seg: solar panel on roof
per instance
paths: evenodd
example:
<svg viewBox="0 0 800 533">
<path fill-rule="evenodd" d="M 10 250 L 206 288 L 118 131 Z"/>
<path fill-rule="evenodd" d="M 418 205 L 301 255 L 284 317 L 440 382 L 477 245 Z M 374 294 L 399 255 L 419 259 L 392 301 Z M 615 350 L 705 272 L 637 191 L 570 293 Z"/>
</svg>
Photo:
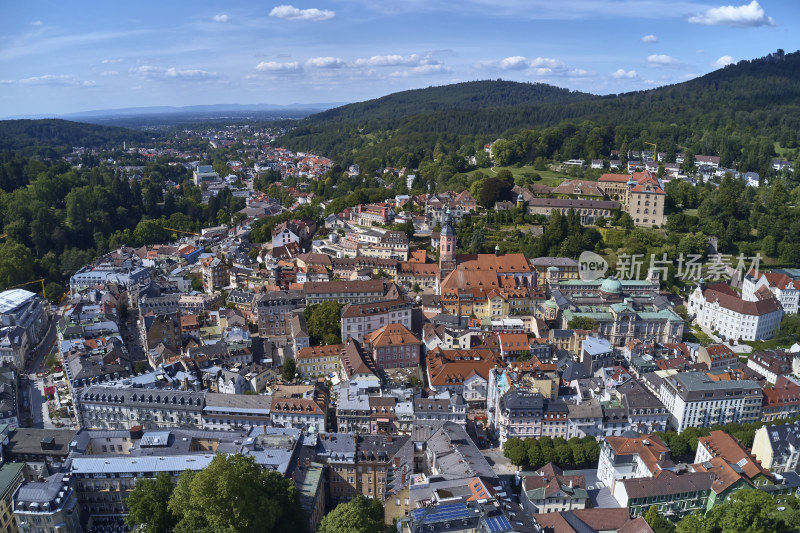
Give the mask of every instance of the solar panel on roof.
<svg viewBox="0 0 800 533">
<path fill-rule="evenodd" d="M 501 514 L 501 515 L 486 518 L 485 521 L 490 533 L 498 533 L 510 530 L 511 526 L 506 516 Z"/>
</svg>

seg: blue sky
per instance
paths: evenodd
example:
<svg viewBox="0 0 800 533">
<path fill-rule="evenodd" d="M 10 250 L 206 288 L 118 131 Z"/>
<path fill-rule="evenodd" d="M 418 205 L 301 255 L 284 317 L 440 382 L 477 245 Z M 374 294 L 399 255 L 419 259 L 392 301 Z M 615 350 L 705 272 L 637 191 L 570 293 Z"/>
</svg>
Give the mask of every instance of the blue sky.
<svg viewBox="0 0 800 533">
<path fill-rule="evenodd" d="M 0 22 L 0 117 L 24 114 L 54 115 L 96 109 L 161 105 L 345 102 L 366 100 L 401 90 L 480 79 L 538 81 L 598 94 L 625 92 L 683 81 L 709 72 L 729 62 L 763 56 L 781 47 L 788 52 L 800 49 L 800 2 L 793 0 L 726 0 L 710 3 L 687 0 L 285 0 L 292 3 L 232 0 L 221 2 L 174 0 L 125 2 L 86 0 L 75 2 L 33 0 L 5 4 Z"/>
</svg>

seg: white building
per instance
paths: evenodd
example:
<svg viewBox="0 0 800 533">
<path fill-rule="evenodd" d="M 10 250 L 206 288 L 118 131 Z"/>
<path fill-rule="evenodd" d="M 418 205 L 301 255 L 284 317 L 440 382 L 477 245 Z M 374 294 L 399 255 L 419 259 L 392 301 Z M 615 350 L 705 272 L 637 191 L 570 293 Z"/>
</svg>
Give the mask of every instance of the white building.
<svg viewBox="0 0 800 533">
<path fill-rule="evenodd" d="M 601 337 L 591 336 L 581 342 L 581 363 L 592 376 L 599 370 L 605 367 L 613 366 L 615 357 L 614 350 L 609 340 Z"/>
<path fill-rule="evenodd" d="M 21 289 L 12 289 L 0 293 L 0 327 L 10 327 L 17 326 L 25 331 L 27 339 L 19 338 L 19 343 L 35 345 L 41 341 L 47 329 L 49 305 L 43 298 L 32 292 Z M 15 337 L 21 337 L 18 333 Z"/>
<path fill-rule="evenodd" d="M 800 301 L 800 282 L 787 271 L 778 270 L 773 272 L 759 272 L 757 277 L 750 274 L 746 275 L 742 283 L 742 299 L 754 302 L 759 300 L 759 290 L 765 288 L 771 292 L 780 303 L 785 314 L 797 314 Z"/>
<path fill-rule="evenodd" d="M 701 286 L 695 289 L 690 296 L 688 309 L 690 314 L 695 316 L 695 322 L 708 330 L 717 332 L 724 339 L 761 340 L 771 338 L 779 328 L 783 312 L 777 300 L 770 295 L 760 294 L 762 299 L 755 301 L 748 301 L 738 296 L 735 291 L 725 284 L 713 284 L 706 287 Z"/>
<path fill-rule="evenodd" d="M 674 430 L 680 433 L 688 427 L 711 427 L 718 424 L 723 425 L 729 423 L 750 423 L 758 421 L 761 417 L 762 391 L 758 383 L 752 380 L 726 381 L 714 381 L 704 372 L 682 372 L 666 378 L 661 382 L 660 398 L 670 414 L 670 423 Z"/>
<path fill-rule="evenodd" d="M 632 433 L 638 436 L 615 436 L 605 437 L 601 445 L 601 450 L 598 462 L 597 477 L 613 493 L 616 484 L 619 480 L 637 478 L 652 478 L 662 471 L 674 471 L 675 466 L 669 454 L 669 449 L 657 435 L 639 435 Z"/>
<path fill-rule="evenodd" d="M 411 314 L 412 308 L 411 303 L 401 298 L 396 300 L 391 300 L 362 304 L 348 304 L 342 309 L 341 318 L 341 337 L 344 343 L 351 338 L 361 341 L 365 335 L 391 323 L 402 324 L 406 329 L 411 329 Z"/>
<path fill-rule="evenodd" d="M 220 180 L 219 174 L 213 170 L 213 166 L 209 165 L 200 165 L 193 172 L 193 181 L 196 186 L 200 186 L 203 182 L 216 181 Z"/>
</svg>

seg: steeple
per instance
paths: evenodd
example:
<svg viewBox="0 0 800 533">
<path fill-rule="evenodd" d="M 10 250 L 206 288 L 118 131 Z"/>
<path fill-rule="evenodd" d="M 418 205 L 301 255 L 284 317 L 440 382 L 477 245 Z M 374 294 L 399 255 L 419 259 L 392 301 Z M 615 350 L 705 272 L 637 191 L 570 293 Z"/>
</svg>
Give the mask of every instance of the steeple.
<svg viewBox="0 0 800 533">
<path fill-rule="evenodd" d="M 440 279 L 443 279 L 456 268 L 456 247 L 457 241 L 455 232 L 451 224 L 451 218 L 449 206 L 445 213 L 444 222 L 440 234 L 439 242 L 440 264 Z"/>
</svg>

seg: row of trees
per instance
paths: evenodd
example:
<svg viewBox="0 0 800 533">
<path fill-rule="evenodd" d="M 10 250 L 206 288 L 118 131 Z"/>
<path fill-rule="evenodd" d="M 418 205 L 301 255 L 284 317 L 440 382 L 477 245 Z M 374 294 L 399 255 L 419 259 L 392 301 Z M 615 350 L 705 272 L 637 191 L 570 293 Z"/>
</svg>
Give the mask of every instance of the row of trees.
<svg viewBox="0 0 800 533">
<path fill-rule="evenodd" d="M 568 440 L 558 437 L 553 438 L 546 436 L 537 438 L 512 438 L 506 441 L 502 451 L 512 464 L 537 469 L 549 463 L 553 463 L 562 468 L 581 468 L 596 465 L 599 458 L 600 448 L 596 438 L 589 436 L 582 438 L 574 437 Z"/>
</svg>

